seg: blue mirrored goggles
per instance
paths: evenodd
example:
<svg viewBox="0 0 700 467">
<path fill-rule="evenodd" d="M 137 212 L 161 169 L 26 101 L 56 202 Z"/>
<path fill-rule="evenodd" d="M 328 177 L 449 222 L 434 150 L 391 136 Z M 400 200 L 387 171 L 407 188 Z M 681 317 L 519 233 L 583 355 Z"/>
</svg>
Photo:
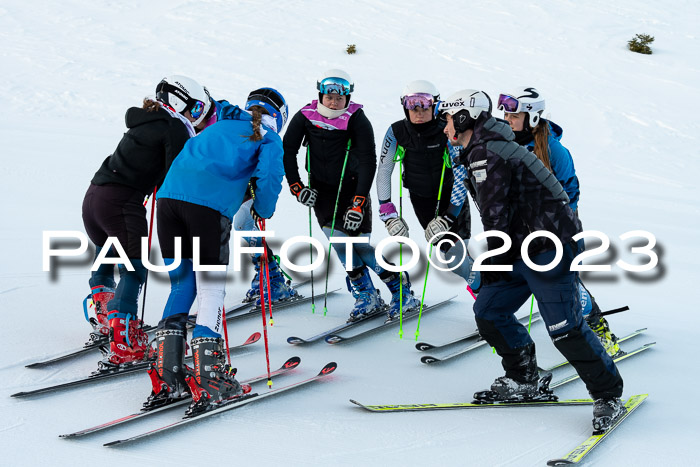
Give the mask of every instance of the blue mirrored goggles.
<svg viewBox="0 0 700 467">
<path fill-rule="evenodd" d="M 332 77 L 326 78 L 321 81 L 317 83 L 317 88 L 321 94 L 328 94 L 349 95 L 353 92 L 354 88 L 354 84 L 350 83 L 346 80 L 341 78 Z"/>
<path fill-rule="evenodd" d="M 195 119 L 199 119 L 202 115 L 204 111 L 206 106 L 204 102 L 197 100 L 192 100 L 191 102 L 191 106 L 189 109 L 191 116 Z"/>
</svg>

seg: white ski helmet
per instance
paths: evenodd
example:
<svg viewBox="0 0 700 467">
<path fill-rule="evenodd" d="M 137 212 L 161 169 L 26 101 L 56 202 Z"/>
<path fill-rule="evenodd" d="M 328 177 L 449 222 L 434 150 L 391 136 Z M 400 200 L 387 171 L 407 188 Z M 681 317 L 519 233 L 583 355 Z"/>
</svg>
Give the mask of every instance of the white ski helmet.
<svg viewBox="0 0 700 467">
<path fill-rule="evenodd" d="M 205 119 L 211 107 L 211 99 L 205 88 L 191 78 L 180 75 L 172 75 L 162 79 L 156 89 L 156 98 L 182 115 L 189 110 L 191 115 L 195 120 L 192 124 L 196 127 Z"/>
<path fill-rule="evenodd" d="M 520 87 L 515 89 L 509 94 L 499 94 L 498 109 L 504 111 L 504 113 L 518 113 L 525 112 L 529 115 L 526 124 L 533 128 L 539 123 L 541 115 L 545 112 L 545 101 L 539 92 L 533 87 Z"/>
<path fill-rule="evenodd" d="M 401 103 L 404 108 L 407 120 L 409 118 L 408 111 L 419 106 L 426 108 L 425 106 L 429 104 L 434 114 L 436 109 L 436 106 L 440 98 L 440 93 L 434 84 L 426 80 L 417 80 L 409 83 L 405 86 L 401 95 Z"/>
<path fill-rule="evenodd" d="M 483 111 L 490 115 L 492 108 L 491 100 L 485 92 L 472 89 L 465 89 L 457 92 L 440 102 L 439 111 L 453 116 L 454 127 L 457 133 L 462 133 L 472 128 Z"/>
<path fill-rule="evenodd" d="M 341 95 L 350 95 L 354 90 L 354 84 L 349 74 L 342 70 L 338 69 L 331 69 L 325 71 L 317 81 L 317 88 L 320 94 L 330 94 L 335 93 Z"/>
</svg>

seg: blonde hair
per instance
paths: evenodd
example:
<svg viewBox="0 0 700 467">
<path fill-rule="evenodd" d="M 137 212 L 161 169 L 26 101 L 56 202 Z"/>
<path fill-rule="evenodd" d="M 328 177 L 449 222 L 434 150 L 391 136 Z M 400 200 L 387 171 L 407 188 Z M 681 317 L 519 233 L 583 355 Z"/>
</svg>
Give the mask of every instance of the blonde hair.
<svg viewBox="0 0 700 467">
<path fill-rule="evenodd" d="M 550 132 L 548 122 L 545 120 L 540 118 L 537 126 L 531 129 L 534 139 L 534 153 L 543 163 L 548 170 L 552 171 L 550 159 L 549 140 Z"/>
<path fill-rule="evenodd" d="M 148 112 L 153 112 L 158 110 L 161 106 L 162 105 L 158 102 L 148 98 L 144 98 L 142 108 L 146 110 Z"/>
<path fill-rule="evenodd" d="M 250 110 L 252 114 L 252 119 L 253 133 L 247 137 L 249 140 L 254 142 L 262 140 L 263 136 L 261 130 L 262 114 L 270 114 L 267 110 L 260 106 L 251 106 Z"/>
</svg>

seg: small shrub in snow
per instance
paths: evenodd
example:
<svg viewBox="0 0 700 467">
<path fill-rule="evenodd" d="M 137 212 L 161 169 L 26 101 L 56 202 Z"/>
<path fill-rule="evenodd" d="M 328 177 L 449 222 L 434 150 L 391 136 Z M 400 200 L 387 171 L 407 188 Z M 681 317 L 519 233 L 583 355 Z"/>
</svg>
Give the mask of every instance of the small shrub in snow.
<svg viewBox="0 0 700 467">
<path fill-rule="evenodd" d="M 356 45 L 354 44 L 349 44 L 346 49 L 346 53 L 349 54 L 355 54 L 356 52 Z"/>
<path fill-rule="evenodd" d="M 654 40 L 653 36 L 646 34 L 636 34 L 635 38 L 629 41 L 628 42 L 628 47 L 631 51 L 643 54 L 652 54 L 652 50 L 649 46 Z"/>
</svg>

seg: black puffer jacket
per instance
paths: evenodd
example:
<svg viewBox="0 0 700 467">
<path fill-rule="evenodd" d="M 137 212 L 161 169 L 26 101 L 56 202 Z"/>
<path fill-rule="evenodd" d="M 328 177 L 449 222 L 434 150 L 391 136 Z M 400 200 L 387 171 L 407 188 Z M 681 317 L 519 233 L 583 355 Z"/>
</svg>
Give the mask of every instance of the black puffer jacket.
<svg viewBox="0 0 700 467">
<path fill-rule="evenodd" d="M 568 196 L 556 178 L 532 152 L 514 142 L 514 134 L 506 122 L 482 115 L 475 124 L 473 136 L 458 158 L 458 163 L 465 165 L 469 171 L 468 187 L 480 211 L 484 231 L 497 230 L 506 233 L 513 242 L 508 253 L 495 257 L 493 263 L 506 264 L 521 257 L 520 251 L 523 241 L 533 231 L 548 231 L 556 235 L 564 245 L 582 230 L 580 222 L 569 206 Z M 555 245 L 549 240 L 540 237 L 531 243 L 528 252 L 531 258 L 535 255 L 553 249 Z M 495 237 L 489 237 L 487 241 L 489 250 L 501 247 L 502 241 Z"/>
<path fill-rule="evenodd" d="M 110 183 L 128 186 L 145 195 L 152 193 L 156 185 L 160 186 L 171 164 L 189 138 L 189 134 L 184 123 L 160 107 L 157 111 L 149 112 L 142 108 L 132 107 L 127 110 L 125 119 L 128 130 L 121 139 L 114 153 L 106 158 L 92 180 L 94 185 L 104 185 Z"/>
<path fill-rule="evenodd" d="M 355 195 L 368 197 L 377 167 L 375 141 L 372 127 L 363 110 L 359 109 L 353 113 L 348 122 L 348 130 L 330 130 L 315 126 L 301 111 L 297 112 L 290 122 L 283 139 L 284 153 L 284 164 L 287 180 L 290 185 L 300 181 L 297 154 L 304 140 L 309 144 L 312 185 L 314 187 L 314 180 L 327 185 L 338 186 L 349 140 L 352 142 L 345 171 L 345 178 L 354 178 L 358 181 Z"/>
</svg>

